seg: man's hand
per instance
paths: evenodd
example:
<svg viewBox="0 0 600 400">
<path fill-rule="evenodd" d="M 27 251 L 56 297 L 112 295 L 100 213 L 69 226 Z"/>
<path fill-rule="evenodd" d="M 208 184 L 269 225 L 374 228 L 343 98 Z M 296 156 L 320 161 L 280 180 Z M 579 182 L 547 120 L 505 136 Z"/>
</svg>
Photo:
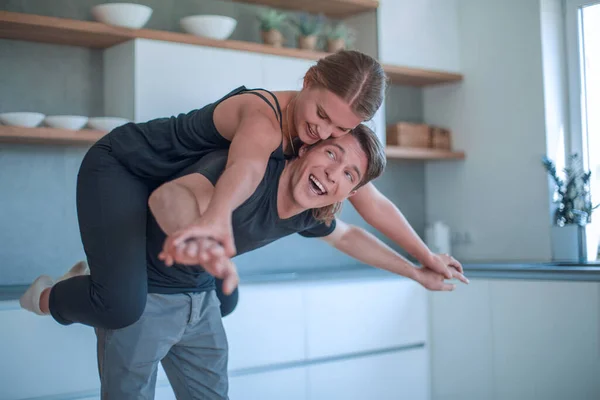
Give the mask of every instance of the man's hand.
<svg viewBox="0 0 600 400">
<path fill-rule="evenodd" d="M 197 241 L 203 238 L 215 241 L 219 244 L 225 256 L 229 257 L 233 257 L 236 253 L 230 212 L 217 215 L 207 213 L 201 217 L 189 226 L 169 235 L 165 241 L 163 247 L 163 253 L 167 254 L 176 253 L 176 249 L 189 243 Z M 169 266 L 169 259 L 165 259 L 166 264 Z"/>
<path fill-rule="evenodd" d="M 425 267 L 417 269 L 415 280 L 428 290 L 437 291 L 451 291 L 455 289 L 456 285 L 454 284 L 444 282 L 445 276 L 431 269 Z M 455 278 L 468 285 L 469 281 L 456 267 L 452 266 L 450 268 L 453 278 Z"/>
<path fill-rule="evenodd" d="M 186 241 L 179 245 L 171 248 L 171 252 L 161 252 L 158 257 L 165 262 L 166 266 L 171 266 L 175 263 L 187 265 L 199 265 L 208 273 L 215 277 L 223 280 L 223 292 L 227 295 L 231 294 L 237 286 L 239 282 L 239 277 L 235 265 L 225 254 L 223 247 L 214 240 L 206 238 L 200 238 Z"/>
<path fill-rule="evenodd" d="M 455 259 L 451 256 L 447 254 L 440 254 L 430 253 L 427 257 L 419 261 L 422 266 L 443 275 L 447 279 L 452 279 L 452 267 L 459 272 L 463 274 L 463 268 L 461 264 Z"/>
</svg>

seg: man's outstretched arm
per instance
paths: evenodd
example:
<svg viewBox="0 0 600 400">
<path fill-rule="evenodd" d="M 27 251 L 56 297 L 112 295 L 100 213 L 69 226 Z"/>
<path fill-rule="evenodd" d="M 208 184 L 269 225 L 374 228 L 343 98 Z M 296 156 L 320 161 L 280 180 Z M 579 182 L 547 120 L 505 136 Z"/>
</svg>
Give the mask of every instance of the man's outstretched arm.
<svg viewBox="0 0 600 400">
<path fill-rule="evenodd" d="M 330 235 L 321 238 L 332 246 L 350 256 L 366 264 L 404 276 L 414 280 L 418 282 L 429 290 L 453 290 L 455 286 L 453 284 L 445 283 L 443 275 L 431 270 L 424 268 L 416 268 L 413 264 L 370 233 L 363 229 L 352 225 L 347 224 L 338 219 L 334 230 Z M 453 277 L 467 283 L 469 281 L 453 267 Z"/>
<path fill-rule="evenodd" d="M 199 218 L 206 209 L 212 197 L 214 191 L 214 187 L 210 181 L 204 176 L 198 173 L 193 173 L 163 184 L 152 193 L 149 199 L 149 206 L 157 222 L 163 231 L 168 235 L 187 226 L 194 220 Z"/>
<path fill-rule="evenodd" d="M 193 221 L 199 218 L 206 209 L 212 197 L 214 190 L 214 186 L 206 177 L 199 173 L 193 173 L 163 184 L 150 195 L 149 202 L 149 207 L 161 229 L 168 235 L 186 227 Z M 224 280 L 223 291 L 226 295 L 232 293 L 237 285 L 239 280 L 236 268 L 229 258 L 225 257 L 222 247 L 212 239 L 206 238 L 201 238 L 189 242 L 177 249 L 175 254 L 168 254 L 164 251 L 158 256 L 168 266 L 173 265 L 174 261 L 185 264 L 192 265 L 201 264 L 204 269 L 213 276 Z"/>
</svg>

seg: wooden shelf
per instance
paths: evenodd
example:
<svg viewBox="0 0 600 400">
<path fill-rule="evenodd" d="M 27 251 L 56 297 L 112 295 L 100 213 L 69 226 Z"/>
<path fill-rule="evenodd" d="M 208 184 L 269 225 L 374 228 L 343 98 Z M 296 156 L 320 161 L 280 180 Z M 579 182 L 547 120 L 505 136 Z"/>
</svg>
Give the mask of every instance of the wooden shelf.
<svg viewBox="0 0 600 400">
<path fill-rule="evenodd" d="M 106 132 L 87 129 L 77 130 L 79 131 L 42 127 L 31 128 L 10 126 L 0 126 L 0 143 L 26 143 L 75 145 L 88 144 L 93 144 L 107 133 Z M 393 146 L 386 146 L 386 153 L 387 157 L 393 159 L 420 160 L 433 160 L 464 159 L 466 155 L 462 152 L 455 152 L 433 149 L 408 148 Z"/>
<path fill-rule="evenodd" d="M 389 77 L 392 83 L 396 84 L 421 87 L 439 84 L 456 82 L 464 80 L 461 74 L 439 71 L 425 70 L 413 68 L 387 65 L 383 65 L 384 70 Z"/>
<path fill-rule="evenodd" d="M 236 2 L 256 4 L 277 8 L 292 10 L 300 10 L 314 14 L 322 13 L 331 17 L 338 18 L 344 18 L 366 12 L 378 10 L 379 0 L 231 0 Z"/>
<path fill-rule="evenodd" d="M 143 29 L 131 29 L 116 27 L 93 21 L 84 21 L 19 13 L 0 11 L 0 38 L 85 47 L 103 49 L 134 39 L 139 38 L 237 50 L 314 60 L 327 56 L 330 53 L 289 48 L 277 48 L 259 43 L 233 40 L 217 40 L 199 37 L 184 33 Z M 459 81 L 464 78 L 459 74 L 387 65 L 383 66 L 392 83 L 414 86 L 425 86 Z M 370 0 L 327 0 L 310 0 L 317 4 L 330 4 L 337 3 L 360 4 L 374 2 Z M 306 0 L 295 0 L 289 4 L 304 4 Z M 284 1 L 271 0 L 276 4 Z M 264 4 L 267 0 L 256 0 Z"/>
<path fill-rule="evenodd" d="M 386 146 L 386 154 L 388 158 L 393 159 L 416 160 L 442 160 L 465 159 L 465 153 L 463 152 L 450 151 L 437 149 L 421 148 L 411 148 L 395 146 Z"/>
<path fill-rule="evenodd" d="M 7 39 L 19 40 L 94 48 L 107 48 L 131 39 L 135 30 L 116 27 L 96 22 L 67 19 L 29 14 L 0 11 L 0 38 Z"/>
<path fill-rule="evenodd" d="M 83 129 L 78 131 L 43 127 L 31 128 L 11 126 L 0 126 L 0 142 L 5 143 L 31 143 L 54 144 L 92 144 L 105 135 L 107 132 L 87 129 Z"/>
</svg>

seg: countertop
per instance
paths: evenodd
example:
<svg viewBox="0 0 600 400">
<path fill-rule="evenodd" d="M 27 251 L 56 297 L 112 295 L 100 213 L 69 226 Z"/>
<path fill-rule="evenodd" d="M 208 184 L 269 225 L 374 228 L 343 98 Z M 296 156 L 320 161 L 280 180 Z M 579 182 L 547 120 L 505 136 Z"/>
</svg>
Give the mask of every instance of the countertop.
<svg viewBox="0 0 600 400">
<path fill-rule="evenodd" d="M 463 264 L 466 276 L 470 279 L 513 279 L 536 280 L 583 281 L 595 281 L 600 282 L 600 262 L 586 263 L 520 262 L 468 262 Z M 240 272 L 240 283 L 245 284 L 250 284 L 276 282 L 291 282 L 337 280 L 377 278 L 402 278 L 392 273 L 363 265 L 356 265 L 337 268 L 315 269 L 304 269 L 297 271 L 270 271 L 247 273 Z M 6 301 L 17 300 L 26 289 L 27 285 L 0 285 L 0 301 Z"/>
</svg>

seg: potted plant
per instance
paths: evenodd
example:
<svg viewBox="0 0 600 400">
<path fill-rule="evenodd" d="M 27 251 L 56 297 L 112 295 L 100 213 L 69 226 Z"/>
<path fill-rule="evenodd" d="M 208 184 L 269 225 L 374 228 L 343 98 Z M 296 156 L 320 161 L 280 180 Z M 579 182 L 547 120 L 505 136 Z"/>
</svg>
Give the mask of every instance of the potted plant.
<svg viewBox="0 0 600 400">
<path fill-rule="evenodd" d="M 340 50 L 349 48 L 354 43 L 356 36 L 354 30 L 350 28 L 342 22 L 341 22 L 329 27 L 326 34 L 327 42 L 327 50 L 332 53 Z"/>
<path fill-rule="evenodd" d="M 564 180 L 557 172 L 555 163 L 547 157 L 543 157 L 542 163 L 552 180 L 555 187 L 553 201 L 557 205 L 553 219 L 553 249 L 555 260 L 584 262 L 588 259 L 587 252 L 586 225 L 590 223 L 592 212 L 598 205 L 592 206 L 590 190 L 590 183 L 591 171 L 584 171 L 580 157 L 576 153 L 568 157 L 564 170 Z M 577 243 L 570 247 L 569 243 Z M 589 250 L 595 252 L 594 248 Z"/>
<path fill-rule="evenodd" d="M 283 36 L 281 32 L 281 28 L 286 22 L 288 18 L 287 14 L 270 8 L 265 10 L 258 15 L 263 43 L 277 47 L 282 47 L 283 43 Z"/>
<path fill-rule="evenodd" d="M 301 49 L 314 50 L 317 44 L 318 36 L 321 33 L 325 18 L 321 13 L 317 16 L 312 16 L 307 13 L 303 13 L 296 17 L 290 19 L 291 24 L 294 26 L 298 34 L 298 47 Z"/>
</svg>

